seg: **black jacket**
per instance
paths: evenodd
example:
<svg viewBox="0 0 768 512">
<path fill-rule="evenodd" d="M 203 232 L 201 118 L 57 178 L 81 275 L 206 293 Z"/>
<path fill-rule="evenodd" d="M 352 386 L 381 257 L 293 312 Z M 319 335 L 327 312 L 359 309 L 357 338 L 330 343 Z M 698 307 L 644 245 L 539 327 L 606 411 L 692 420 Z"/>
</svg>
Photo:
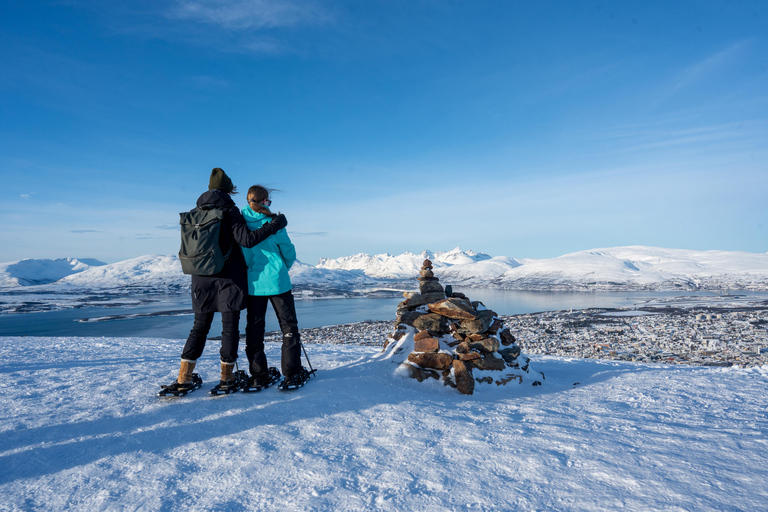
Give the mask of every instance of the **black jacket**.
<svg viewBox="0 0 768 512">
<path fill-rule="evenodd" d="M 224 215 L 221 227 L 219 243 L 224 253 L 231 252 L 221 272 L 211 276 L 201 276 L 193 275 L 191 283 L 193 309 L 195 313 L 238 311 L 245 309 L 247 301 L 247 268 L 239 245 L 251 248 L 287 225 L 284 216 L 279 215 L 271 222 L 254 231 L 248 228 L 241 213 L 228 193 L 218 190 L 210 190 L 200 196 L 196 206 L 210 205 L 223 210 Z"/>
</svg>

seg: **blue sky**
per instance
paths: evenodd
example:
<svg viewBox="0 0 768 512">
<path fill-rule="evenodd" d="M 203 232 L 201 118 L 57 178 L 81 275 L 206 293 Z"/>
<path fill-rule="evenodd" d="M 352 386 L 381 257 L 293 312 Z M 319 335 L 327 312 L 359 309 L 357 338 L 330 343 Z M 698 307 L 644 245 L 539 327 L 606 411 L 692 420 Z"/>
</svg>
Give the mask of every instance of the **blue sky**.
<svg viewBox="0 0 768 512">
<path fill-rule="evenodd" d="M 0 6 L 0 173 L 0 262 L 28 258 L 91 257 L 113 262 L 145 254 L 175 254 L 178 250 L 178 212 L 192 209 L 214 166 L 223 167 L 242 191 L 257 183 L 282 190 L 273 197 L 273 209 L 286 213 L 299 258 L 307 263 L 357 253 L 466 249 L 519 258 L 553 257 L 578 250 L 634 244 L 701 250 L 768 251 L 768 40 L 768 4 L 762 1 L 429 1 L 164 0 L 125 2 L 63 0 L 3 2 Z M 235 201 L 245 206 L 244 192 Z"/>
</svg>

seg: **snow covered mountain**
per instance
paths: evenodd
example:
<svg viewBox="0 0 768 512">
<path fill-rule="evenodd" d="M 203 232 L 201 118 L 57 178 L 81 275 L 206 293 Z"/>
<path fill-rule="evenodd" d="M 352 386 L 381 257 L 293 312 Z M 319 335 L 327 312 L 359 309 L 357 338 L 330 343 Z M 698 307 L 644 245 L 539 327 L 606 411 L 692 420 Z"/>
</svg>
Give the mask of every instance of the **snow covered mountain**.
<svg viewBox="0 0 768 512">
<path fill-rule="evenodd" d="M 147 292 L 165 292 L 184 291 L 190 289 L 190 278 L 182 273 L 178 257 L 171 255 L 147 255 L 107 265 L 87 269 L 79 273 L 70 275 L 60 280 L 57 284 L 90 288 L 105 288 L 140 289 Z"/>
<path fill-rule="evenodd" d="M 475 263 L 491 259 L 489 255 L 482 253 L 476 253 L 472 251 L 462 251 L 459 247 L 447 252 L 433 252 L 426 250 L 418 254 L 406 252 L 398 256 L 393 256 L 389 254 L 370 255 L 362 253 L 336 259 L 321 258 L 316 268 L 352 270 L 361 270 L 368 276 L 383 279 L 408 279 L 417 277 L 424 259 L 429 259 L 433 262 L 433 266 L 436 270 L 457 265 L 471 265 Z"/>
<path fill-rule="evenodd" d="M 445 252 L 407 252 L 397 256 L 387 254 L 371 255 L 362 253 L 336 259 L 321 259 L 316 267 L 297 261 L 289 273 L 295 286 L 307 288 L 349 290 L 361 287 L 390 286 L 416 288 L 415 279 L 425 258 L 432 260 L 436 275 L 443 285 L 487 287 L 520 290 L 663 290 L 730 289 L 768 290 L 768 254 L 727 251 L 699 251 L 638 246 L 629 246 L 576 252 L 549 259 L 516 259 L 457 249 Z M 45 260 L 29 260 L 0 264 L 0 289 L 50 283 L 60 285 L 102 289 L 124 289 L 143 292 L 159 291 L 163 292 L 186 291 L 190 285 L 190 278 L 182 273 L 176 256 L 148 255 L 108 265 L 96 260 L 73 259 Z"/>
<path fill-rule="evenodd" d="M 59 258 L 54 260 L 48 259 L 28 259 L 0 264 L 0 287 L 28 286 L 52 283 L 66 277 L 86 270 L 90 268 L 106 265 L 104 262 L 94 259 Z"/>
<path fill-rule="evenodd" d="M 531 260 L 521 260 L 521 265 L 507 271 L 490 281 L 489 286 L 509 289 L 530 290 L 625 290 L 721 289 L 726 288 L 760 290 L 768 289 L 768 254 L 727 251 L 699 251 L 661 248 L 642 246 L 631 246 L 575 252 L 551 259 Z"/>
</svg>

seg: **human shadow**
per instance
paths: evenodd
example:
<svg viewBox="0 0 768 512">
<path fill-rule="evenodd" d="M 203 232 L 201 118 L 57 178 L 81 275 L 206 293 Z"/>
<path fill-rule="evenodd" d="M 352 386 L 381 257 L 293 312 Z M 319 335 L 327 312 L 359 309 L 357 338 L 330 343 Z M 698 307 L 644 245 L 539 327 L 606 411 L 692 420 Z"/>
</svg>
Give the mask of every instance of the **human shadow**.
<svg viewBox="0 0 768 512">
<path fill-rule="evenodd" d="M 4 432 L 2 446 L 5 454 L 0 456 L 0 485 L 19 480 L 38 477 L 85 465 L 100 459 L 140 451 L 162 453 L 188 444 L 205 442 L 259 428 L 273 426 L 283 427 L 293 422 L 323 418 L 349 412 L 363 413 L 370 408 L 407 402 L 416 407 L 422 405 L 449 411 L 451 418 L 472 421 L 471 414 L 455 412 L 468 402 L 514 401 L 551 393 L 565 393 L 574 387 L 571 383 L 563 382 L 535 387 L 520 385 L 506 397 L 497 390 L 491 393 L 480 392 L 468 397 L 434 382 L 428 385 L 392 376 L 396 365 L 365 354 L 358 359 L 329 370 L 319 370 L 314 379 L 299 391 L 279 391 L 273 388 L 256 393 L 239 393 L 217 397 L 209 396 L 202 390 L 183 398 L 155 398 L 149 384 L 141 384 L 138 389 L 146 392 L 145 412 L 118 417 L 110 417 Z M 582 387 L 592 385 L 626 371 L 643 371 L 620 364 L 585 364 L 580 379 Z M 121 359 L 120 364 L 134 364 L 147 358 Z M 115 399 L 130 400 L 118 391 Z M 77 362 L 100 365 L 106 361 Z M 521 419 L 513 414 L 510 421 Z"/>
</svg>

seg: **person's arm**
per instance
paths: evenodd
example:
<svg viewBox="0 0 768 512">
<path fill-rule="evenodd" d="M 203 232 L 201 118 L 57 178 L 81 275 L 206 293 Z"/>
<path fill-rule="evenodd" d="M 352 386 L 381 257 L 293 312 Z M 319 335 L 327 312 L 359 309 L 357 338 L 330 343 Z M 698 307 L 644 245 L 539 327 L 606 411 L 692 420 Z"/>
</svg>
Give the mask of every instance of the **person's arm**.
<svg viewBox="0 0 768 512">
<path fill-rule="evenodd" d="M 278 248 L 283 259 L 288 269 L 290 269 L 296 259 L 296 254 L 295 247 L 292 243 L 286 231 L 281 230 L 277 235 Z"/>
<path fill-rule="evenodd" d="M 287 226 L 287 221 L 284 215 L 280 214 L 273 218 L 271 222 L 266 224 L 255 230 L 250 230 L 247 226 L 244 218 L 238 209 L 234 208 L 231 211 L 231 219 L 232 233 L 235 241 L 240 245 L 247 248 L 253 247 L 280 230 Z"/>
</svg>

